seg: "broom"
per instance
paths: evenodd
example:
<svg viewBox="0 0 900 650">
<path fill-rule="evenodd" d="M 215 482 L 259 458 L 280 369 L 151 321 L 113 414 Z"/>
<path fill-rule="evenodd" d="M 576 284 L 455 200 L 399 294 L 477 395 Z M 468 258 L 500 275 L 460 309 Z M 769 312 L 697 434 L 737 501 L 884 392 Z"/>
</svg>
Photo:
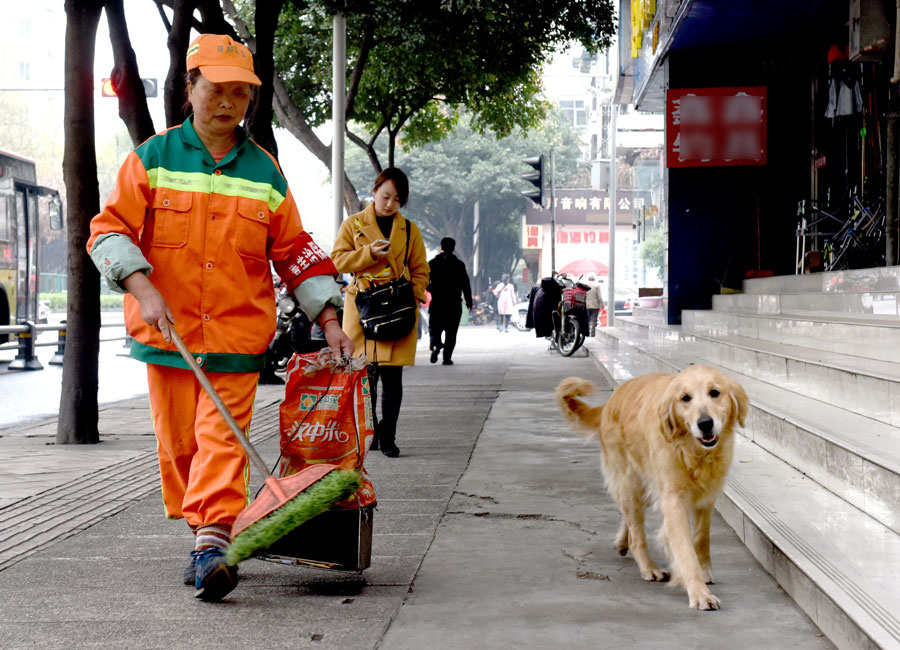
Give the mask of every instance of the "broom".
<svg viewBox="0 0 900 650">
<path fill-rule="evenodd" d="M 311 466 L 289 477 L 277 479 L 269 473 L 268 468 L 243 432 L 207 377 L 170 323 L 169 330 L 177 348 L 256 467 L 266 477 L 264 486 L 257 498 L 238 515 L 232 527 L 232 542 L 226 552 L 226 562 L 233 566 L 241 561 L 261 552 L 305 522 L 327 510 L 334 504 L 347 498 L 359 488 L 361 479 L 358 471 L 341 469 L 334 465 L 324 463 Z"/>
</svg>

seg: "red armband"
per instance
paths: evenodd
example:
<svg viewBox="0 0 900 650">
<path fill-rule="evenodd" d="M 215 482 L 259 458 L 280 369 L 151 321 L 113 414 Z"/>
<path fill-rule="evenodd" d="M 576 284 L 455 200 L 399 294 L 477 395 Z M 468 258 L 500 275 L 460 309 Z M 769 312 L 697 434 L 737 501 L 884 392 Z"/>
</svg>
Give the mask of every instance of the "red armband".
<svg viewBox="0 0 900 650">
<path fill-rule="evenodd" d="M 337 278 L 337 271 L 330 257 L 316 244 L 308 233 L 301 232 L 287 257 L 283 260 L 273 261 L 275 270 L 291 291 L 304 280 L 310 277 L 318 275 L 330 275 Z"/>
</svg>

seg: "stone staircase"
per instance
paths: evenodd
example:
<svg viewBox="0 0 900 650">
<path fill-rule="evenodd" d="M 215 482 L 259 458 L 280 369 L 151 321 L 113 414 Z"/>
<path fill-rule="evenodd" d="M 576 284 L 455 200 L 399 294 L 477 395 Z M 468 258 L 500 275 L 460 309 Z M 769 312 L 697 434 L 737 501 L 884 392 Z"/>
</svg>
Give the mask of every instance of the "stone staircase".
<svg viewBox="0 0 900 650">
<path fill-rule="evenodd" d="M 843 649 L 900 648 L 900 267 L 883 268 L 745 280 L 742 294 L 714 296 L 712 311 L 683 311 L 681 326 L 666 325 L 659 312 L 636 310 L 632 318 L 617 318 L 615 327 L 601 329 L 586 345 L 596 364 L 617 384 L 647 371 L 678 371 L 693 362 L 720 367 L 744 386 L 752 402 L 751 418 L 740 437 L 724 495 L 716 507 L 752 552 L 837 647 Z"/>
</svg>

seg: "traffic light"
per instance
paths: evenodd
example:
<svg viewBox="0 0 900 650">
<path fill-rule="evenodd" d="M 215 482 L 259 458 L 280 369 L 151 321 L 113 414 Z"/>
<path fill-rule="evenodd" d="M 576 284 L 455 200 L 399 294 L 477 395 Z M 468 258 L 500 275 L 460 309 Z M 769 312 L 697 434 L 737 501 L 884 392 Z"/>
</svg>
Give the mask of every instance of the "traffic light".
<svg viewBox="0 0 900 650">
<path fill-rule="evenodd" d="M 145 94 L 146 98 L 157 97 L 158 93 L 158 86 L 156 78 L 143 78 L 141 79 Z"/>
<path fill-rule="evenodd" d="M 531 166 L 535 171 L 520 176 L 534 185 L 537 189 L 522 191 L 521 193 L 542 208 L 544 204 L 544 163 L 545 159 L 543 154 L 536 157 L 527 158 L 522 161 Z"/>
<path fill-rule="evenodd" d="M 111 78 L 103 78 L 101 85 L 101 95 L 104 97 L 116 97 L 117 95 Z"/>
<path fill-rule="evenodd" d="M 141 80 L 146 98 L 157 97 L 158 93 L 158 83 L 156 78 L 142 78 Z M 104 97 L 116 97 L 117 93 L 113 83 L 112 78 L 103 78 L 101 85 L 101 95 Z"/>
</svg>

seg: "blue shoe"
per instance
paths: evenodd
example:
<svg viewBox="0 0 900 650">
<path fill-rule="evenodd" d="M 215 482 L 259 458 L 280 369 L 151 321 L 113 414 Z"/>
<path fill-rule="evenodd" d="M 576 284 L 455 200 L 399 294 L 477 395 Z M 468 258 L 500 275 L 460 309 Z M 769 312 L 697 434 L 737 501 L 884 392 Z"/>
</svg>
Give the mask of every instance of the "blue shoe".
<svg viewBox="0 0 900 650">
<path fill-rule="evenodd" d="M 195 581 L 196 592 L 195 597 L 208 602 L 218 602 L 234 589 L 238 581 L 238 572 L 236 566 L 228 566 L 225 561 L 223 549 L 215 547 L 194 551 L 190 554 L 196 558 Z"/>
<path fill-rule="evenodd" d="M 190 553 L 191 557 L 190 565 L 183 570 L 184 585 L 195 585 L 196 574 L 197 552 L 195 551 Z"/>
</svg>

